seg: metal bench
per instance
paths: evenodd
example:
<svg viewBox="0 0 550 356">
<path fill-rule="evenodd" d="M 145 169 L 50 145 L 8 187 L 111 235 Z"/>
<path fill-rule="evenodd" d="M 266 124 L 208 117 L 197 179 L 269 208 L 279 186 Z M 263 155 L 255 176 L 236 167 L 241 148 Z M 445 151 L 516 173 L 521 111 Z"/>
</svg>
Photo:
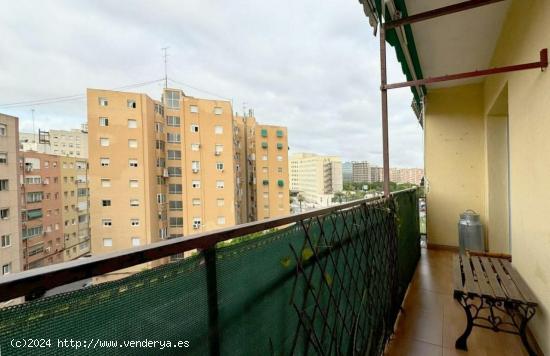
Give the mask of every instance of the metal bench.
<svg viewBox="0 0 550 356">
<path fill-rule="evenodd" d="M 520 335 L 524 345 L 530 355 L 537 355 L 529 344 L 526 333 L 527 324 L 535 314 L 537 306 L 534 296 L 522 278 L 507 259 L 501 258 L 478 256 L 456 255 L 453 261 L 454 298 L 461 304 L 465 311 L 467 319 L 467 325 L 463 334 L 456 340 L 455 347 L 462 350 L 467 350 L 467 339 L 474 326 Z"/>
</svg>

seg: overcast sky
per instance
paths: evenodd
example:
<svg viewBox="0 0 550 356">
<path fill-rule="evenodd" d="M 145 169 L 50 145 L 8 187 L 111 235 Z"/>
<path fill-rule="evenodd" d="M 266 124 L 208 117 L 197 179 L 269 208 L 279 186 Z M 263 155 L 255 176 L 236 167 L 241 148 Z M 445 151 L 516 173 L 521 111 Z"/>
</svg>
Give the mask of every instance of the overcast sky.
<svg viewBox="0 0 550 356">
<path fill-rule="evenodd" d="M 4 1 L 0 14 L 0 112 L 20 117 L 21 131 L 32 131 L 31 109 L 35 110 L 35 129 L 76 128 L 86 120 L 86 104 L 82 97 L 52 104 L 14 107 L 1 106 L 10 103 L 83 94 L 87 87 L 111 89 L 163 78 L 164 65 L 161 48 L 169 46 L 168 77 L 183 84 L 170 86 L 182 88 L 188 95 L 211 98 L 215 95 L 233 100 L 234 111 L 242 112 L 243 107 L 253 108 L 259 122 L 288 126 L 291 152 L 311 152 L 341 156 L 345 160 L 367 160 L 381 165 L 381 142 L 378 38 L 373 37 L 372 30 L 357 0 L 286 0 L 271 2 L 249 0 L 117 1 L 36 1 Z M 390 165 L 404 167 L 423 167 L 422 132 L 410 107 L 412 96 L 407 88 L 390 92 Z M 404 80 L 392 49 L 388 50 L 390 82 Z M 159 82 L 127 90 L 146 93 L 158 100 L 163 83 Z"/>
</svg>

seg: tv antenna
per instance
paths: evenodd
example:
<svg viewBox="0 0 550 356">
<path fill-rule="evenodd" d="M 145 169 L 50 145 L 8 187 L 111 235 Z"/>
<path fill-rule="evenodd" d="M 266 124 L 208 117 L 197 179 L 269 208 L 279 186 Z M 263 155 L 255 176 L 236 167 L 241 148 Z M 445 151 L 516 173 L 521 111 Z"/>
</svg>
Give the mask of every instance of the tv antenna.
<svg viewBox="0 0 550 356">
<path fill-rule="evenodd" d="M 164 75 L 165 88 L 169 87 L 168 86 L 167 83 L 168 79 L 167 74 L 167 64 L 168 50 L 171 47 L 167 46 L 162 48 L 164 60 L 164 71 L 165 77 Z"/>
</svg>

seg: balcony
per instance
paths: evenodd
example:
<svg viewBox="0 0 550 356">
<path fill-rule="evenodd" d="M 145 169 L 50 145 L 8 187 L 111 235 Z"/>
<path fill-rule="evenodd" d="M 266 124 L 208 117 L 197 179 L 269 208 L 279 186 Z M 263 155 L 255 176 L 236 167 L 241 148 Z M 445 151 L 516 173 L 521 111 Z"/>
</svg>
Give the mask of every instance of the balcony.
<svg viewBox="0 0 550 356">
<path fill-rule="evenodd" d="M 245 224 L 217 231 L 172 239 L 111 254 L 46 267 L 0 278 L 0 299 L 5 300 L 27 295 L 27 303 L 0 310 L 0 344 L 7 345 L 14 338 L 70 338 L 84 340 L 188 340 L 189 346 L 185 353 L 201 355 L 234 354 L 381 354 L 392 333 L 395 320 L 420 256 L 419 228 L 416 190 L 407 190 L 382 198 L 357 201 L 296 215 Z M 133 267 L 138 271 L 127 278 L 108 282 L 51 297 L 40 297 L 49 289 Z M 173 263 L 159 263 L 171 255 L 199 249 L 199 253 Z M 164 353 L 182 354 L 182 350 L 175 348 Z M 145 352 L 137 347 L 133 353 Z M 55 353 L 57 349 L 52 347 L 48 352 Z"/>
</svg>

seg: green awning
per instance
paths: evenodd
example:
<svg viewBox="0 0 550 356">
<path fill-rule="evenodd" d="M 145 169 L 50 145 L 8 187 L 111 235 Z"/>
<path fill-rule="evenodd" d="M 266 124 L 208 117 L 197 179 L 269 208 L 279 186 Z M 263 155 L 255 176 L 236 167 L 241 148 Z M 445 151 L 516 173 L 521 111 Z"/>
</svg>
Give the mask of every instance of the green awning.
<svg viewBox="0 0 550 356">
<path fill-rule="evenodd" d="M 27 219 L 30 220 L 38 218 L 40 218 L 44 215 L 42 213 L 42 209 L 34 209 L 36 210 L 31 210 L 27 211 Z"/>
</svg>

